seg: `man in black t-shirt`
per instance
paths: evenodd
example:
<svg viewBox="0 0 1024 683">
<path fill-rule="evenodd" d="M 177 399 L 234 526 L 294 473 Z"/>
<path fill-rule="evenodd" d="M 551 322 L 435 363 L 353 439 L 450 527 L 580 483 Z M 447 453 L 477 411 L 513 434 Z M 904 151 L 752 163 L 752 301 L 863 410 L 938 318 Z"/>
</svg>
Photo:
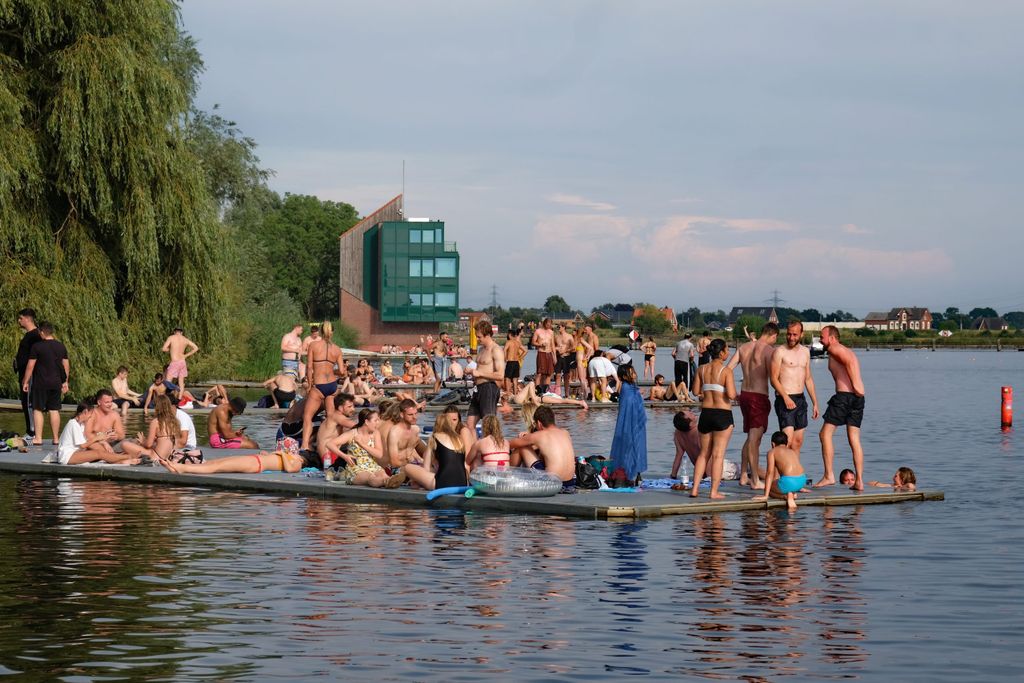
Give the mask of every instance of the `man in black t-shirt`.
<svg viewBox="0 0 1024 683">
<path fill-rule="evenodd" d="M 27 392 L 31 386 L 32 393 L 31 397 L 35 424 L 35 437 L 32 444 L 41 445 L 44 428 L 43 419 L 43 410 L 48 412 L 53 439 L 53 443 L 57 445 L 60 429 L 60 411 L 62 395 L 68 392 L 69 363 L 66 347 L 53 338 L 53 327 L 48 323 L 43 321 L 38 328 L 42 338 L 30 348 L 28 363 L 22 385 L 22 390 Z"/>
<path fill-rule="evenodd" d="M 25 332 L 19 346 L 14 362 L 14 369 L 17 375 L 20 389 L 23 383 L 29 359 L 29 353 L 33 345 L 42 339 L 35 323 L 35 311 L 29 307 L 18 312 L 17 323 Z M 30 395 L 28 391 L 22 390 L 20 394 L 21 405 L 26 427 L 25 432 L 27 438 L 36 436 L 32 414 Z"/>
</svg>

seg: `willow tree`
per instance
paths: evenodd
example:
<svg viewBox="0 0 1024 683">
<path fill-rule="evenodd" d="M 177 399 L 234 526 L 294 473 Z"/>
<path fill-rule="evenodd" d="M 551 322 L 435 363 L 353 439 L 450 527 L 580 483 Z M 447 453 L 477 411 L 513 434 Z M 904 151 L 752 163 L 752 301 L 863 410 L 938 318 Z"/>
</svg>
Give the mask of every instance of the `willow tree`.
<svg viewBox="0 0 1024 683">
<path fill-rule="evenodd" d="M 0 0 L 0 299 L 7 304 L 0 354 L 11 358 L 19 333 L 10 323 L 15 309 L 29 305 L 54 324 L 72 356 L 72 393 L 92 391 L 106 383 L 118 362 L 155 360 L 160 342 L 172 327 L 180 323 L 202 347 L 218 343 L 218 322 L 224 314 L 216 205 L 209 192 L 201 162 L 186 139 L 185 128 L 201 62 L 191 40 L 182 32 L 177 4 L 168 0 Z M 15 381 L 6 367 L 2 383 L 9 392 Z"/>
</svg>

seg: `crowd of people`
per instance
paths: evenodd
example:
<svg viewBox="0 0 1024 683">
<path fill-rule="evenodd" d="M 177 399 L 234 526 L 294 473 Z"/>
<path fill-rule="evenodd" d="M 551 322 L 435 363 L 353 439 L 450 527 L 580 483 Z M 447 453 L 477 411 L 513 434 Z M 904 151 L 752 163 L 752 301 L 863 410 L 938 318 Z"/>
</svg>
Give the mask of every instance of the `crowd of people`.
<svg viewBox="0 0 1024 683">
<path fill-rule="evenodd" d="M 39 445 L 48 419 L 58 462 L 74 464 L 97 461 L 132 464 L 149 460 L 183 472 L 248 471 L 272 468 L 294 472 L 297 463 L 315 467 L 330 462 L 341 480 L 357 485 L 389 486 L 408 480 L 423 488 L 464 480 L 473 467 L 495 462 L 547 468 L 572 487 L 575 457 L 569 433 L 556 426 L 550 404 L 574 404 L 586 411 L 590 401 L 620 403 L 611 450 L 613 462 L 627 483 L 636 483 L 646 467 L 646 417 L 642 401 L 699 401 L 699 414 L 684 409 L 674 417 L 676 454 L 670 476 L 677 479 L 683 456 L 688 456 L 695 470 L 690 495 L 697 497 L 705 474 L 710 477 L 710 498 L 719 500 L 724 458 L 734 427 L 732 401 L 739 403 L 745 437 L 740 456 L 740 484 L 795 504 L 795 495 L 808 489 L 800 458 L 809 421 L 822 415 L 824 423 L 819 433 L 824 473 L 814 487 L 835 485 L 833 440 L 837 428 L 845 428 L 855 468 L 841 472 L 837 481 L 857 491 L 865 488 L 860 430 L 864 407 L 864 387 L 856 354 L 841 343 L 839 329 L 827 325 L 821 333 L 836 391 L 822 414 L 799 321 L 787 324 L 784 344 L 776 344 L 781 330 L 772 322 L 730 354 L 727 342 L 705 333 L 696 343 L 688 332 L 673 349 L 674 375 L 671 381 L 655 371 L 653 360 L 657 347 L 652 338 L 641 344 L 644 377 L 654 380 L 646 398 L 641 395 L 627 347 L 602 348 L 592 325 L 571 329 L 545 318 L 523 343 L 523 327 L 508 330 L 504 344 L 497 343 L 489 321 L 475 325 L 478 347 L 474 358 L 444 333 L 422 339 L 422 358 L 406 358 L 399 373 L 385 357 L 376 370 L 366 358 L 349 365 L 335 343 L 330 323 L 314 326 L 305 338 L 299 324 L 281 338 L 281 370 L 263 384 L 269 393 L 260 405 L 288 409 L 278 433 L 277 450 L 288 458 L 268 454 L 208 464 L 184 453 L 197 449 L 195 429 L 187 408 L 208 407 L 209 447 L 221 449 L 258 449 L 260 445 L 232 421 L 246 411 L 246 401 L 217 385 L 197 397 L 187 390 L 188 359 L 201 349 L 178 328 L 167 337 L 161 350 L 169 355 L 166 367 L 141 394 L 130 389 L 128 367 L 120 366 L 110 385 L 77 406 L 75 417 L 61 431 L 59 411 L 72 369 L 66 349 L 47 322 L 36 323 L 33 309 L 22 309 L 17 317 L 24 334 L 15 360 L 28 438 Z M 430 439 L 423 443 L 415 422 L 425 403 L 409 385 L 432 384 L 436 392 L 452 381 L 472 389 L 465 423 L 454 405 L 439 416 Z M 508 440 L 501 432 L 500 414 L 505 414 L 519 405 L 530 430 Z M 133 438 L 125 436 L 124 423 L 129 407 L 141 407 L 148 427 Z M 760 448 L 773 410 L 779 423 L 762 468 Z M 902 491 L 915 484 L 913 473 L 900 471 L 891 485 Z M 528 346 L 536 350 L 535 374 L 521 377 Z M 738 390 L 733 370 L 739 365 L 743 372 L 742 390 Z"/>
</svg>

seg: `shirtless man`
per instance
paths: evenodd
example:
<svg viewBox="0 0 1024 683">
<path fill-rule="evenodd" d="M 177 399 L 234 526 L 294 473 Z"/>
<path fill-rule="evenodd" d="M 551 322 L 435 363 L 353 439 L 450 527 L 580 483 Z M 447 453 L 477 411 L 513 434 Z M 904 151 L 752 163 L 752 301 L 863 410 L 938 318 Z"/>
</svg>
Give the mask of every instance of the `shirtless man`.
<svg viewBox="0 0 1024 683">
<path fill-rule="evenodd" d="M 569 393 L 571 377 L 575 372 L 575 344 L 573 335 L 567 332 L 564 324 L 560 324 L 555 339 L 555 346 L 557 358 L 555 373 L 561 376 L 562 382 L 561 392 L 564 397 L 568 397 Z"/>
<path fill-rule="evenodd" d="M 665 378 L 661 373 L 654 376 L 654 384 L 651 386 L 648 398 L 651 401 L 669 401 L 678 399 L 674 385 L 670 383 L 666 385 Z"/>
<path fill-rule="evenodd" d="M 473 372 L 475 388 L 468 411 L 467 424 L 470 434 L 475 435 L 476 422 L 489 415 L 496 415 L 497 407 L 501 393 L 499 383 L 504 380 L 506 363 L 503 349 L 495 342 L 490 321 L 482 320 L 476 323 L 476 330 L 478 341 L 478 353 L 475 368 Z M 464 444 L 467 453 L 472 444 Z"/>
<path fill-rule="evenodd" d="M 290 374 L 297 378 L 300 374 L 299 364 L 300 360 L 300 355 L 303 350 L 303 342 L 301 337 L 303 325 L 295 325 L 290 332 L 282 336 L 280 348 L 281 352 L 281 370 L 282 374 Z"/>
<path fill-rule="evenodd" d="M 779 428 L 789 437 L 789 447 L 799 454 L 803 443 L 804 433 L 808 423 L 807 412 L 807 405 L 804 393 L 805 385 L 811 398 L 813 408 L 812 419 L 818 419 L 819 411 L 814 382 L 811 374 L 809 350 L 800 343 L 803 333 L 803 324 L 798 321 L 792 321 L 787 325 L 786 344 L 775 349 L 772 356 L 770 370 L 771 383 L 776 392 L 774 407 L 779 421 Z"/>
<path fill-rule="evenodd" d="M 234 416 L 243 414 L 246 407 L 246 401 L 239 397 L 235 397 L 225 404 L 219 405 L 212 410 L 208 418 L 208 424 L 209 442 L 211 447 L 221 449 L 239 449 L 243 448 L 258 449 L 258 444 L 244 434 L 245 427 L 234 429 L 231 421 Z"/>
<path fill-rule="evenodd" d="M 96 438 L 96 444 L 108 453 L 125 453 L 133 457 L 139 456 L 145 449 L 139 444 L 125 440 L 125 431 L 122 419 L 114 402 L 113 393 L 107 389 L 102 389 L 96 393 L 96 409 L 91 412 L 85 424 L 85 435 L 91 439 Z"/>
<path fill-rule="evenodd" d="M 440 391 L 441 385 L 447 377 L 447 366 L 448 362 L 447 355 L 448 352 L 447 333 L 442 333 L 439 339 L 433 342 L 430 348 L 431 358 L 431 363 L 435 377 L 434 388 L 435 393 Z"/>
<path fill-rule="evenodd" d="M 777 323 L 769 322 L 764 325 L 758 338 L 741 345 L 728 364 L 733 369 L 737 363 L 742 366 L 743 374 L 742 388 L 738 400 L 743 418 L 743 431 L 748 435 L 742 449 L 740 485 L 748 485 L 755 490 L 761 487 L 759 464 L 759 452 L 761 441 L 767 429 L 771 406 L 768 394 L 771 366 L 779 331 Z"/>
<path fill-rule="evenodd" d="M 555 345 L 554 334 L 552 330 L 552 322 L 550 318 L 545 318 L 542 322 L 541 326 L 537 328 L 532 337 L 532 343 L 536 350 L 536 364 L 537 386 L 541 393 L 547 392 L 551 378 L 555 371 L 556 360 L 555 355 Z"/>
<path fill-rule="evenodd" d="M 711 335 L 710 331 L 704 331 L 697 344 L 696 350 L 698 358 L 698 366 L 703 365 L 711 361 L 710 355 L 708 350 L 711 340 Z"/>
<path fill-rule="evenodd" d="M 188 375 L 186 359 L 197 352 L 199 348 L 196 344 L 183 335 L 183 331 L 180 327 L 174 329 L 173 333 L 165 341 L 162 348 L 163 352 L 169 353 L 170 361 L 166 373 L 167 379 L 178 386 L 180 391 L 185 390 L 185 379 Z"/>
<path fill-rule="evenodd" d="M 521 371 L 521 362 L 526 354 L 526 350 L 522 344 L 519 330 L 509 330 L 506 343 L 504 347 L 504 353 L 506 361 L 505 369 L 504 390 L 510 393 L 517 393 L 520 387 L 519 382 Z"/>
<path fill-rule="evenodd" d="M 322 459 L 328 448 L 328 444 L 345 432 L 355 428 L 357 422 L 355 400 L 352 394 L 340 392 L 333 397 L 334 405 L 334 411 L 330 418 L 324 420 L 319 427 L 316 438 L 317 450 Z"/>
<path fill-rule="evenodd" d="M 427 447 L 420 438 L 420 429 L 417 423 L 419 409 L 416 402 L 404 398 L 399 405 L 401 420 L 390 429 L 385 445 L 385 456 L 393 469 L 399 468 L 410 462 L 420 464 Z"/>
<path fill-rule="evenodd" d="M 122 420 L 127 418 L 129 406 L 140 407 L 143 396 L 131 390 L 128 383 L 128 377 L 129 371 L 127 367 L 122 365 L 118 367 L 116 376 L 112 380 L 112 387 L 115 393 L 114 402 L 120 409 Z"/>
<path fill-rule="evenodd" d="M 273 403 L 273 408 L 289 408 L 292 402 L 295 400 L 297 392 L 297 377 L 289 370 L 282 369 L 280 373 L 264 382 L 263 385 L 270 393 Z"/>
<path fill-rule="evenodd" d="M 563 493 L 574 493 L 576 484 L 575 471 L 575 453 L 569 432 L 555 425 L 554 412 L 547 406 L 542 405 L 536 409 L 534 416 L 535 427 L 533 433 L 523 433 L 519 437 L 509 440 L 509 449 L 514 452 L 513 462 L 521 462 L 524 466 L 546 471 L 552 473 L 563 482 Z"/>
<path fill-rule="evenodd" d="M 590 345 L 592 349 L 597 349 L 600 347 L 599 336 L 596 334 L 592 325 L 588 323 L 584 327 L 584 337 Z"/>
<path fill-rule="evenodd" d="M 863 462 L 863 452 L 860 441 L 860 433 L 865 401 L 865 391 L 859 367 L 859 362 L 854 352 L 840 343 L 839 329 L 829 324 L 821 331 L 821 342 L 828 354 L 829 369 L 835 381 L 836 393 L 829 401 L 824 417 L 824 422 L 820 435 L 825 473 L 822 479 L 813 486 L 820 487 L 834 484 L 833 459 L 834 455 L 833 436 L 837 426 L 845 425 L 848 439 L 852 452 L 855 471 L 855 480 L 850 490 L 862 491 L 864 487 Z"/>
<path fill-rule="evenodd" d="M 683 456 L 687 455 L 692 465 L 695 465 L 700 452 L 700 436 L 697 430 L 698 417 L 690 410 L 680 410 L 673 418 L 674 431 L 673 436 L 673 441 L 675 448 L 675 458 L 671 469 L 670 478 L 677 479 Z M 687 490 L 684 486 L 677 490 Z"/>
<path fill-rule="evenodd" d="M 310 334 L 303 338 L 300 353 L 301 359 L 299 363 L 299 376 L 303 378 L 306 374 L 305 366 L 308 361 L 308 352 L 310 345 L 315 342 L 320 341 L 321 337 L 320 325 L 312 325 L 310 329 Z"/>
</svg>

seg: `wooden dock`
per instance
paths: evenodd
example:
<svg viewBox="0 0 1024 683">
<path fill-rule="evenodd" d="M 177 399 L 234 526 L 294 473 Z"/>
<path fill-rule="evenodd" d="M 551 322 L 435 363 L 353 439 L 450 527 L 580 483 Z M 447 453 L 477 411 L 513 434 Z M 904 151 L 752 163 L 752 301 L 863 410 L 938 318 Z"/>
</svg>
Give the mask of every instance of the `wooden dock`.
<svg viewBox="0 0 1024 683">
<path fill-rule="evenodd" d="M 53 446 L 30 447 L 28 453 L 0 453 L 0 472 L 30 476 L 71 477 L 157 485 L 174 485 L 266 493 L 287 496 L 305 496 L 349 502 L 416 507 L 431 507 L 593 519 L 649 518 L 683 514 L 719 512 L 754 511 L 784 507 L 785 501 L 758 502 L 751 500 L 753 493 L 747 489 L 741 490 L 736 482 L 723 482 L 722 490 L 729 498 L 713 502 L 706 497 L 692 499 L 684 492 L 659 489 L 636 492 L 605 492 L 591 491 L 541 498 L 506 498 L 479 494 L 470 498 L 462 496 L 443 496 L 428 504 L 424 492 L 404 487 L 397 489 L 375 489 L 329 482 L 316 473 L 217 474 L 213 475 L 173 474 L 159 467 L 148 466 L 86 465 L 69 466 L 41 463 L 42 458 Z M 943 491 L 921 491 L 900 494 L 878 488 L 856 493 L 837 486 L 799 495 L 799 507 L 868 505 L 943 500 Z M 218 455 L 239 455 L 256 451 L 232 450 L 214 452 Z M 211 458 L 211 449 L 203 450 Z"/>
</svg>

